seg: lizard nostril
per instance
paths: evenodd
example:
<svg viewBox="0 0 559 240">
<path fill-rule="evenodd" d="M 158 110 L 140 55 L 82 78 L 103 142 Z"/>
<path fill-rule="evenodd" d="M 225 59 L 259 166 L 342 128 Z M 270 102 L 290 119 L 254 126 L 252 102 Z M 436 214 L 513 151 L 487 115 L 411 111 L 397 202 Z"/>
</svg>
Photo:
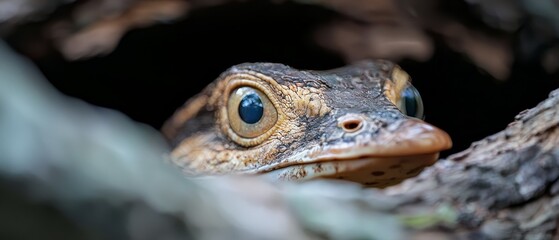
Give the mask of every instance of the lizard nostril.
<svg viewBox="0 0 559 240">
<path fill-rule="evenodd" d="M 363 125 L 362 120 L 358 119 L 346 119 L 348 120 L 344 120 L 341 124 L 341 127 L 347 132 L 355 132 L 359 130 L 362 126 Z"/>
</svg>

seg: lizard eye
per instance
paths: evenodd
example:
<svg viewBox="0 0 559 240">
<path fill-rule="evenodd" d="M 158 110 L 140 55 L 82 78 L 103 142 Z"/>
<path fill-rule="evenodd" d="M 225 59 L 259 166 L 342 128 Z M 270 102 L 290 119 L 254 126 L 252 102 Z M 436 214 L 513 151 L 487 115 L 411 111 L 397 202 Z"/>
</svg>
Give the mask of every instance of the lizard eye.
<svg viewBox="0 0 559 240">
<path fill-rule="evenodd" d="M 410 84 L 402 90 L 399 102 L 398 107 L 403 113 L 411 117 L 423 119 L 424 115 L 423 103 L 420 95 L 416 88 Z"/>
<path fill-rule="evenodd" d="M 229 97 L 228 104 L 228 117 L 230 126 L 235 133 L 242 137 L 249 138 L 253 138 L 261 135 L 273 127 L 277 120 L 277 110 L 266 95 L 262 92 L 254 88 L 243 86 L 233 90 Z"/>
<path fill-rule="evenodd" d="M 262 101 L 258 94 L 254 92 L 250 92 L 243 96 L 238 107 L 238 113 L 242 121 L 249 124 L 253 124 L 256 123 L 262 119 L 263 113 L 263 109 L 264 109 Z"/>
</svg>

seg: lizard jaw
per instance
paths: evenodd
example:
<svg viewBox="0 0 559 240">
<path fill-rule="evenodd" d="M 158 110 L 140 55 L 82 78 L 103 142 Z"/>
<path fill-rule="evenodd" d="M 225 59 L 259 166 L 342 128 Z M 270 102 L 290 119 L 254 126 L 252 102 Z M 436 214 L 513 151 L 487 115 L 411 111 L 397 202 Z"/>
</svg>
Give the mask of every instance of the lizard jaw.
<svg viewBox="0 0 559 240">
<path fill-rule="evenodd" d="M 271 177 L 274 179 L 280 179 L 300 181 L 308 180 L 316 178 L 321 178 L 340 179 L 360 183 L 369 187 L 385 187 L 397 184 L 408 178 L 416 176 L 426 167 L 430 166 L 438 159 L 439 153 L 397 157 L 367 157 L 349 160 L 345 159 L 319 162 L 297 165 L 293 165 L 266 173 L 267 177 Z"/>
<path fill-rule="evenodd" d="M 447 133 L 418 119 L 407 119 L 392 126 L 394 131 L 384 131 L 373 140 L 343 144 L 332 146 L 326 149 L 319 147 L 301 153 L 292 157 L 264 174 L 276 179 L 301 181 L 316 178 L 331 178 L 357 182 L 369 187 L 384 187 L 397 184 L 405 179 L 416 176 L 425 168 L 435 163 L 438 158 L 440 151 L 445 150 L 451 147 L 452 141 Z"/>
</svg>

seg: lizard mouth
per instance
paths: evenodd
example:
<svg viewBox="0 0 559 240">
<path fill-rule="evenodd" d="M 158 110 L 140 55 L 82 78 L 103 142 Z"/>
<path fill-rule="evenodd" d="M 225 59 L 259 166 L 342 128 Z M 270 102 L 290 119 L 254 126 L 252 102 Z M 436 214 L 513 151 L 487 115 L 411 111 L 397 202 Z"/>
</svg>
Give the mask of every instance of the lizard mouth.
<svg viewBox="0 0 559 240">
<path fill-rule="evenodd" d="M 321 178 L 340 179 L 360 183 L 366 186 L 373 187 L 385 187 L 397 184 L 408 178 L 418 175 L 424 168 L 429 166 L 436 162 L 439 153 L 433 153 L 431 154 L 426 154 L 410 156 L 394 157 L 364 157 L 356 159 L 334 159 L 327 161 L 293 165 L 266 173 L 268 175 L 277 179 L 284 179 L 300 181 Z"/>
<path fill-rule="evenodd" d="M 306 180 L 316 178 L 327 178 L 342 179 L 360 183 L 366 186 L 375 187 L 384 187 L 397 184 L 406 179 L 417 175 L 425 168 L 435 163 L 438 158 L 440 151 L 448 149 L 453 145 L 447 133 L 435 127 L 420 120 L 408 119 L 386 131 L 380 133 L 374 140 L 354 143 L 348 143 L 322 149 L 318 147 L 291 158 L 290 163 L 283 166 L 279 165 L 265 174 L 277 179 L 296 180 Z"/>
</svg>

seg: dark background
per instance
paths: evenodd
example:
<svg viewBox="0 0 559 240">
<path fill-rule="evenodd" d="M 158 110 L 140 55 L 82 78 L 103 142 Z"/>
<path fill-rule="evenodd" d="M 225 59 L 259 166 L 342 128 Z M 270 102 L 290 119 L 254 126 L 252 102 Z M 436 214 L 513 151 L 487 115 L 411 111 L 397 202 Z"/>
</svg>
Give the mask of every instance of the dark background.
<svg viewBox="0 0 559 240">
<path fill-rule="evenodd" d="M 52 84 L 65 93 L 93 104 L 118 110 L 136 120 L 159 128 L 175 109 L 232 65 L 245 62 L 278 62 L 302 69 L 329 69 L 345 65 L 341 57 L 316 45 L 313 32 L 319 26 L 340 16 L 333 12 L 316 6 L 291 3 L 275 4 L 260 2 L 251 2 L 240 4 L 231 4 L 194 11 L 181 21 L 130 31 L 122 40 L 118 48 L 109 55 L 86 60 L 70 62 L 54 51 L 34 60 Z M 405 60 L 398 63 L 413 77 L 413 82 L 422 95 L 426 110 L 426 120 L 448 132 L 454 140 L 454 148 L 443 155 L 465 149 L 472 142 L 504 129 L 519 111 L 532 107 L 545 98 L 552 89 L 559 87 L 556 74 L 547 74 L 537 61 L 524 60 L 515 62 L 510 79 L 498 81 L 471 63 L 465 55 L 452 51 L 434 36 L 436 43 L 436 50 L 432 59 L 426 62 Z M 21 45 L 20 38 L 26 34 L 16 33 L 8 40 L 16 49 Z M 461 17 L 467 21 L 469 14 L 463 12 Z"/>
</svg>

